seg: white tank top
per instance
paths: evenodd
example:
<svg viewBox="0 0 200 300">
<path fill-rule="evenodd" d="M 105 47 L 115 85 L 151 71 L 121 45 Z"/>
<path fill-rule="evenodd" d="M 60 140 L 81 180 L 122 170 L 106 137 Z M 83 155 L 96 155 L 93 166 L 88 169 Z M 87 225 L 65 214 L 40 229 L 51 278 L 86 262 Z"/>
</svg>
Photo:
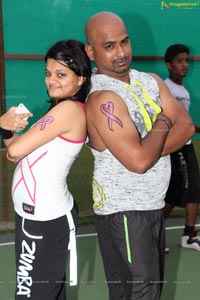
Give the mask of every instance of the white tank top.
<svg viewBox="0 0 200 300">
<path fill-rule="evenodd" d="M 181 85 L 174 83 L 171 79 L 167 78 L 166 80 L 165 78 L 165 82 L 169 89 L 173 97 L 177 99 L 185 108 L 188 112 L 191 104 L 190 95 L 189 93 L 183 85 Z M 186 145 L 191 144 L 192 140 L 190 138 L 186 144 Z"/>
<path fill-rule="evenodd" d="M 22 159 L 18 164 L 14 172 L 12 188 L 12 195 L 15 211 L 22 217 L 33 220 L 45 221 L 46 220 L 51 220 L 62 216 L 72 209 L 73 205 L 73 198 L 70 192 L 69 192 L 66 180 L 71 166 L 79 153 L 85 141 L 76 141 L 68 140 L 61 136 L 58 137 L 42 146 L 37 149 Z"/>
</svg>

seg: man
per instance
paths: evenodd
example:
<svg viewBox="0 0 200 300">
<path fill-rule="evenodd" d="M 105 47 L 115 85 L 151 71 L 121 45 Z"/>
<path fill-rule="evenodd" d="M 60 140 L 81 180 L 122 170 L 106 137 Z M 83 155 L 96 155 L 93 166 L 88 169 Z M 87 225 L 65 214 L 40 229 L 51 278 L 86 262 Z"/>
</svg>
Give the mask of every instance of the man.
<svg viewBox="0 0 200 300">
<path fill-rule="evenodd" d="M 156 75 L 143 73 L 130 69 L 132 58 L 132 54 L 130 40 L 124 23 L 120 17 L 110 12 L 100 12 L 90 18 L 86 25 L 85 30 L 87 41 L 86 50 L 90 59 L 95 62 L 97 69 L 96 73 L 92 77 L 92 87 L 86 107 L 89 142 L 95 159 L 93 181 L 93 192 L 95 219 L 95 225 L 97 232 L 107 280 L 110 300 L 131 299 L 156 300 L 160 298 L 163 275 L 164 255 L 164 228 L 163 215 L 164 199 L 170 176 L 170 160 L 167 154 L 181 147 L 194 134 L 194 126 L 185 109 L 172 97 L 163 81 Z"/>
<path fill-rule="evenodd" d="M 18 131 L 22 130 L 28 125 L 28 121 L 26 120 L 25 119 L 32 116 L 32 113 L 18 114 L 15 113 L 17 107 L 11 107 L 8 111 L 1 116 L 0 117 L 0 135 L 6 134 L 6 131 Z M 9 134 L 8 132 L 7 134 Z"/>
<path fill-rule="evenodd" d="M 197 235 L 197 230 L 194 229 L 199 207 L 200 195 L 200 183 L 198 162 L 195 153 L 193 145 L 190 139 L 181 149 L 171 154 L 172 172 L 170 183 L 165 200 L 166 203 L 164 211 L 167 218 L 175 206 L 184 207 L 186 216 L 185 219 L 185 226 L 181 240 L 181 247 L 193 249 L 200 251 L 200 239 Z M 183 79 L 187 74 L 189 66 L 189 58 L 190 50 L 187 46 L 180 44 L 174 44 L 167 49 L 165 55 L 165 61 L 170 76 L 165 81 L 172 95 L 188 110 L 190 105 L 190 95 L 183 85 Z M 200 132 L 199 127 L 195 125 L 196 132 Z"/>
</svg>

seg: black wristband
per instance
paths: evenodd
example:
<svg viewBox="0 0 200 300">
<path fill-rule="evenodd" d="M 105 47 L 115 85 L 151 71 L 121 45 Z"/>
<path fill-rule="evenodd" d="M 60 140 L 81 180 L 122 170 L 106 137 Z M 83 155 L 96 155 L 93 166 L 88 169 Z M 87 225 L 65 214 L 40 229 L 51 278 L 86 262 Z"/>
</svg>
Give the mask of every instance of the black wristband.
<svg viewBox="0 0 200 300">
<path fill-rule="evenodd" d="M 169 130 L 170 130 L 172 126 L 170 121 L 168 119 L 161 117 L 159 117 L 155 120 L 157 121 L 161 121 L 165 123 L 168 129 Z"/>
<path fill-rule="evenodd" d="M 14 133 L 13 131 L 7 130 L 0 127 L 0 135 L 1 135 L 3 139 L 9 139 L 13 137 Z"/>
</svg>

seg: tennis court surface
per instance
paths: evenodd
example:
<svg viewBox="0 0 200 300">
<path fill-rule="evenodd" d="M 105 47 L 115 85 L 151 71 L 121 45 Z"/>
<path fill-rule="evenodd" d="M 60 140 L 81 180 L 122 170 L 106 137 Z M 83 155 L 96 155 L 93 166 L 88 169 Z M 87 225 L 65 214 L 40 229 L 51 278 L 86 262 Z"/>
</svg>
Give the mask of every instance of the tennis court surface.
<svg viewBox="0 0 200 300">
<path fill-rule="evenodd" d="M 199 279 L 200 259 L 200 252 L 188 249 L 182 249 L 179 244 L 182 231 L 182 226 L 184 223 L 184 219 L 168 219 L 166 226 L 166 231 L 167 245 L 171 250 L 170 254 L 166 255 L 166 265 L 163 291 L 161 300 L 200 300 L 200 283 Z M 108 298 L 107 286 L 105 280 L 103 268 L 96 234 L 92 225 L 87 226 L 81 226 L 78 231 L 77 241 L 78 259 L 78 286 L 74 287 L 67 287 L 68 300 L 107 300 Z M 0 300 L 14 300 L 15 274 L 15 270 L 13 234 L 0 234 Z"/>
</svg>

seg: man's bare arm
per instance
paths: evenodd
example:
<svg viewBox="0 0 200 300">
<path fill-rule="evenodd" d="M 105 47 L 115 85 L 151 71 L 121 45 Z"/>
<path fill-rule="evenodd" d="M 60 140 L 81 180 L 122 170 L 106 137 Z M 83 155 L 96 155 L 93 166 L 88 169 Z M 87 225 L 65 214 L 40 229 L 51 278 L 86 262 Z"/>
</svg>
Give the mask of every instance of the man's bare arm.
<svg viewBox="0 0 200 300">
<path fill-rule="evenodd" d="M 145 138 L 141 139 L 141 138 L 130 116 L 126 105 L 122 99 L 119 96 L 112 92 L 104 91 L 106 92 L 96 92 L 90 95 L 86 107 L 88 130 L 92 147 L 100 151 L 108 149 L 128 170 L 139 173 L 143 173 L 153 166 L 160 157 L 169 131 L 170 122 L 166 116 L 162 115 L 162 119 L 166 119 L 166 122 L 159 120 L 155 123 L 153 128 Z"/>
</svg>

